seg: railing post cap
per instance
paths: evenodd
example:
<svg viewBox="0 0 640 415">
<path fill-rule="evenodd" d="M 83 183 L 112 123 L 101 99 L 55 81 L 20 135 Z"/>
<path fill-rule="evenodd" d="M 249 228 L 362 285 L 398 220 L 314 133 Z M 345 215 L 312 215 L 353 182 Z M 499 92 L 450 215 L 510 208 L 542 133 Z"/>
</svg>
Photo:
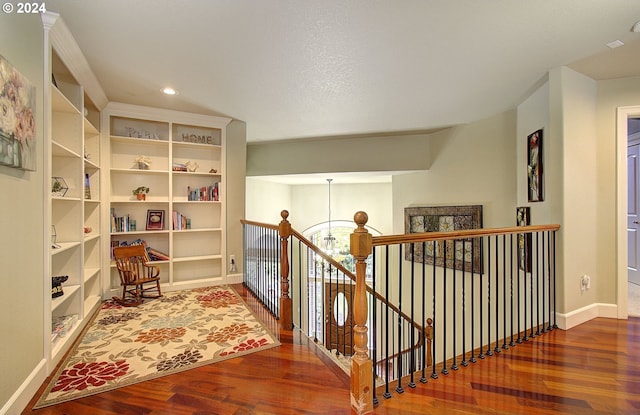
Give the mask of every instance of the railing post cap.
<svg viewBox="0 0 640 415">
<path fill-rule="evenodd" d="M 359 211 L 354 214 L 354 221 L 358 226 L 360 228 L 364 227 L 364 226 L 368 221 L 368 215 L 363 211 Z"/>
<path fill-rule="evenodd" d="M 289 214 L 288 210 L 283 210 L 282 209 L 281 214 L 282 219 L 286 221 L 289 215 Z"/>
</svg>

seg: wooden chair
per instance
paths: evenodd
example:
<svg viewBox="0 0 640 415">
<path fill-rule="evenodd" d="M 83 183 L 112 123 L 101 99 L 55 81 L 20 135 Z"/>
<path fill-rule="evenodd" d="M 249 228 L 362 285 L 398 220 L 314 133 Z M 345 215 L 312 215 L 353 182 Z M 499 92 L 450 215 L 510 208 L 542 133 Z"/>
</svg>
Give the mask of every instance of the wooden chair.
<svg viewBox="0 0 640 415">
<path fill-rule="evenodd" d="M 160 271 L 159 267 L 149 264 L 150 261 L 144 246 L 140 245 L 113 247 L 113 253 L 123 289 L 122 298 L 114 297 L 112 298 L 123 306 L 136 306 L 142 303 L 144 298 L 157 298 L 162 296 L 160 286 Z"/>
</svg>

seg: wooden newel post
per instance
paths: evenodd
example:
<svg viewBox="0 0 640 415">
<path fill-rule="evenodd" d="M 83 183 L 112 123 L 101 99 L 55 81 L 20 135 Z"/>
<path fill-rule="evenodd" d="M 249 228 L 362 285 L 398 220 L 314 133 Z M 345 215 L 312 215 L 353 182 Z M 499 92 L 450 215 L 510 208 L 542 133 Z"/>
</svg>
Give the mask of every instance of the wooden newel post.
<svg viewBox="0 0 640 415">
<path fill-rule="evenodd" d="M 366 321 L 367 321 L 368 310 L 366 292 L 366 260 L 372 251 L 372 236 L 364 227 L 368 220 L 368 216 L 365 212 L 359 211 L 353 216 L 358 228 L 350 236 L 350 251 L 356 261 L 356 285 L 353 303 L 354 323 L 354 355 L 351 360 L 350 374 L 351 378 L 351 407 L 358 415 L 373 411 L 373 385 L 372 362 L 368 354 Z"/>
<path fill-rule="evenodd" d="M 291 234 L 291 225 L 288 221 L 289 212 L 286 210 L 282 210 L 281 213 L 282 220 L 279 224 L 279 235 L 281 243 L 281 286 L 280 309 L 280 327 L 284 330 L 293 330 L 293 319 L 292 300 L 289 295 L 289 269 L 288 246 L 288 240 Z"/>
</svg>

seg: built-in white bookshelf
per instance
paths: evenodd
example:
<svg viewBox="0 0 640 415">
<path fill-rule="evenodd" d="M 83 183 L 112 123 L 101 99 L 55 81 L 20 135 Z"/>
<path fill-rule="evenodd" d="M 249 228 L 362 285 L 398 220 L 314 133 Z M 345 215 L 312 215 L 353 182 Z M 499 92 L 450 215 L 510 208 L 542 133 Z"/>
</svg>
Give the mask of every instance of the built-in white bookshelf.
<svg viewBox="0 0 640 415">
<path fill-rule="evenodd" d="M 108 189 L 103 190 L 103 199 L 107 199 L 103 232 L 111 235 L 103 252 L 103 263 L 110 264 L 104 284 L 113 295 L 121 295 L 120 278 L 111 257 L 111 247 L 143 240 L 152 251 L 159 254 L 153 263 L 159 266 L 162 288 L 167 291 L 225 283 L 225 215 L 226 211 L 225 188 L 225 129 L 231 119 L 109 102 L 102 116 L 103 133 L 108 147 L 102 160 L 110 166 L 103 176 L 103 182 L 108 182 Z M 132 190 L 142 186 L 150 189 L 143 200 L 137 199 Z M 161 216 L 161 225 L 152 219 Z"/>
<path fill-rule="evenodd" d="M 45 116 L 45 176 L 49 177 L 50 184 L 45 191 L 46 211 L 45 221 L 48 244 L 47 272 L 45 276 L 45 307 L 48 312 L 45 324 L 45 355 L 50 373 L 73 343 L 102 301 L 102 256 L 100 252 L 102 244 L 101 227 L 102 210 L 100 197 L 101 169 L 100 109 L 85 91 L 82 80 L 86 80 L 90 73 L 77 45 L 62 20 L 56 13 L 48 13 L 42 18 L 45 25 L 45 61 L 48 65 L 48 80 L 44 104 Z M 67 276 L 66 281 L 62 283 L 62 295 L 53 299 L 51 292 L 52 277 Z M 54 329 L 55 322 L 66 317 L 70 322 L 62 332 Z M 96 96 L 105 104 L 106 97 L 98 86 Z M 54 182 L 60 183 L 61 190 L 54 192 Z"/>
</svg>

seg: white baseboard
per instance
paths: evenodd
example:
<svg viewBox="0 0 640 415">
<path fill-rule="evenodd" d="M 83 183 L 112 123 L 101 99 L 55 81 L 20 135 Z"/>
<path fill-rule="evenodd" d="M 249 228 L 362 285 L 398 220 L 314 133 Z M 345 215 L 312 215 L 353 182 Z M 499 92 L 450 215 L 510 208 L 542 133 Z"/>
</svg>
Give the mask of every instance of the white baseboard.
<svg viewBox="0 0 640 415">
<path fill-rule="evenodd" d="M 46 370 L 47 361 L 43 358 L 30 374 L 1 409 L 0 410 L 0 415 L 9 415 L 22 413 L 47 377 Z"/>
<path fill-rule="evenodd" d="M 567 330 L 598 317 L 609 318 L 617 318 L 617 304 L 595 303 L 567 313 L 560 313 L 556 314 L 558 327 L 563 330 Z"/>
<path fill-rule="evenodd" d="M 230 284 L 239 284 L 243 282 L 243 274 L 241 273 L 239 274 L 227 274 L 227 283 Z"/>
</svg>

